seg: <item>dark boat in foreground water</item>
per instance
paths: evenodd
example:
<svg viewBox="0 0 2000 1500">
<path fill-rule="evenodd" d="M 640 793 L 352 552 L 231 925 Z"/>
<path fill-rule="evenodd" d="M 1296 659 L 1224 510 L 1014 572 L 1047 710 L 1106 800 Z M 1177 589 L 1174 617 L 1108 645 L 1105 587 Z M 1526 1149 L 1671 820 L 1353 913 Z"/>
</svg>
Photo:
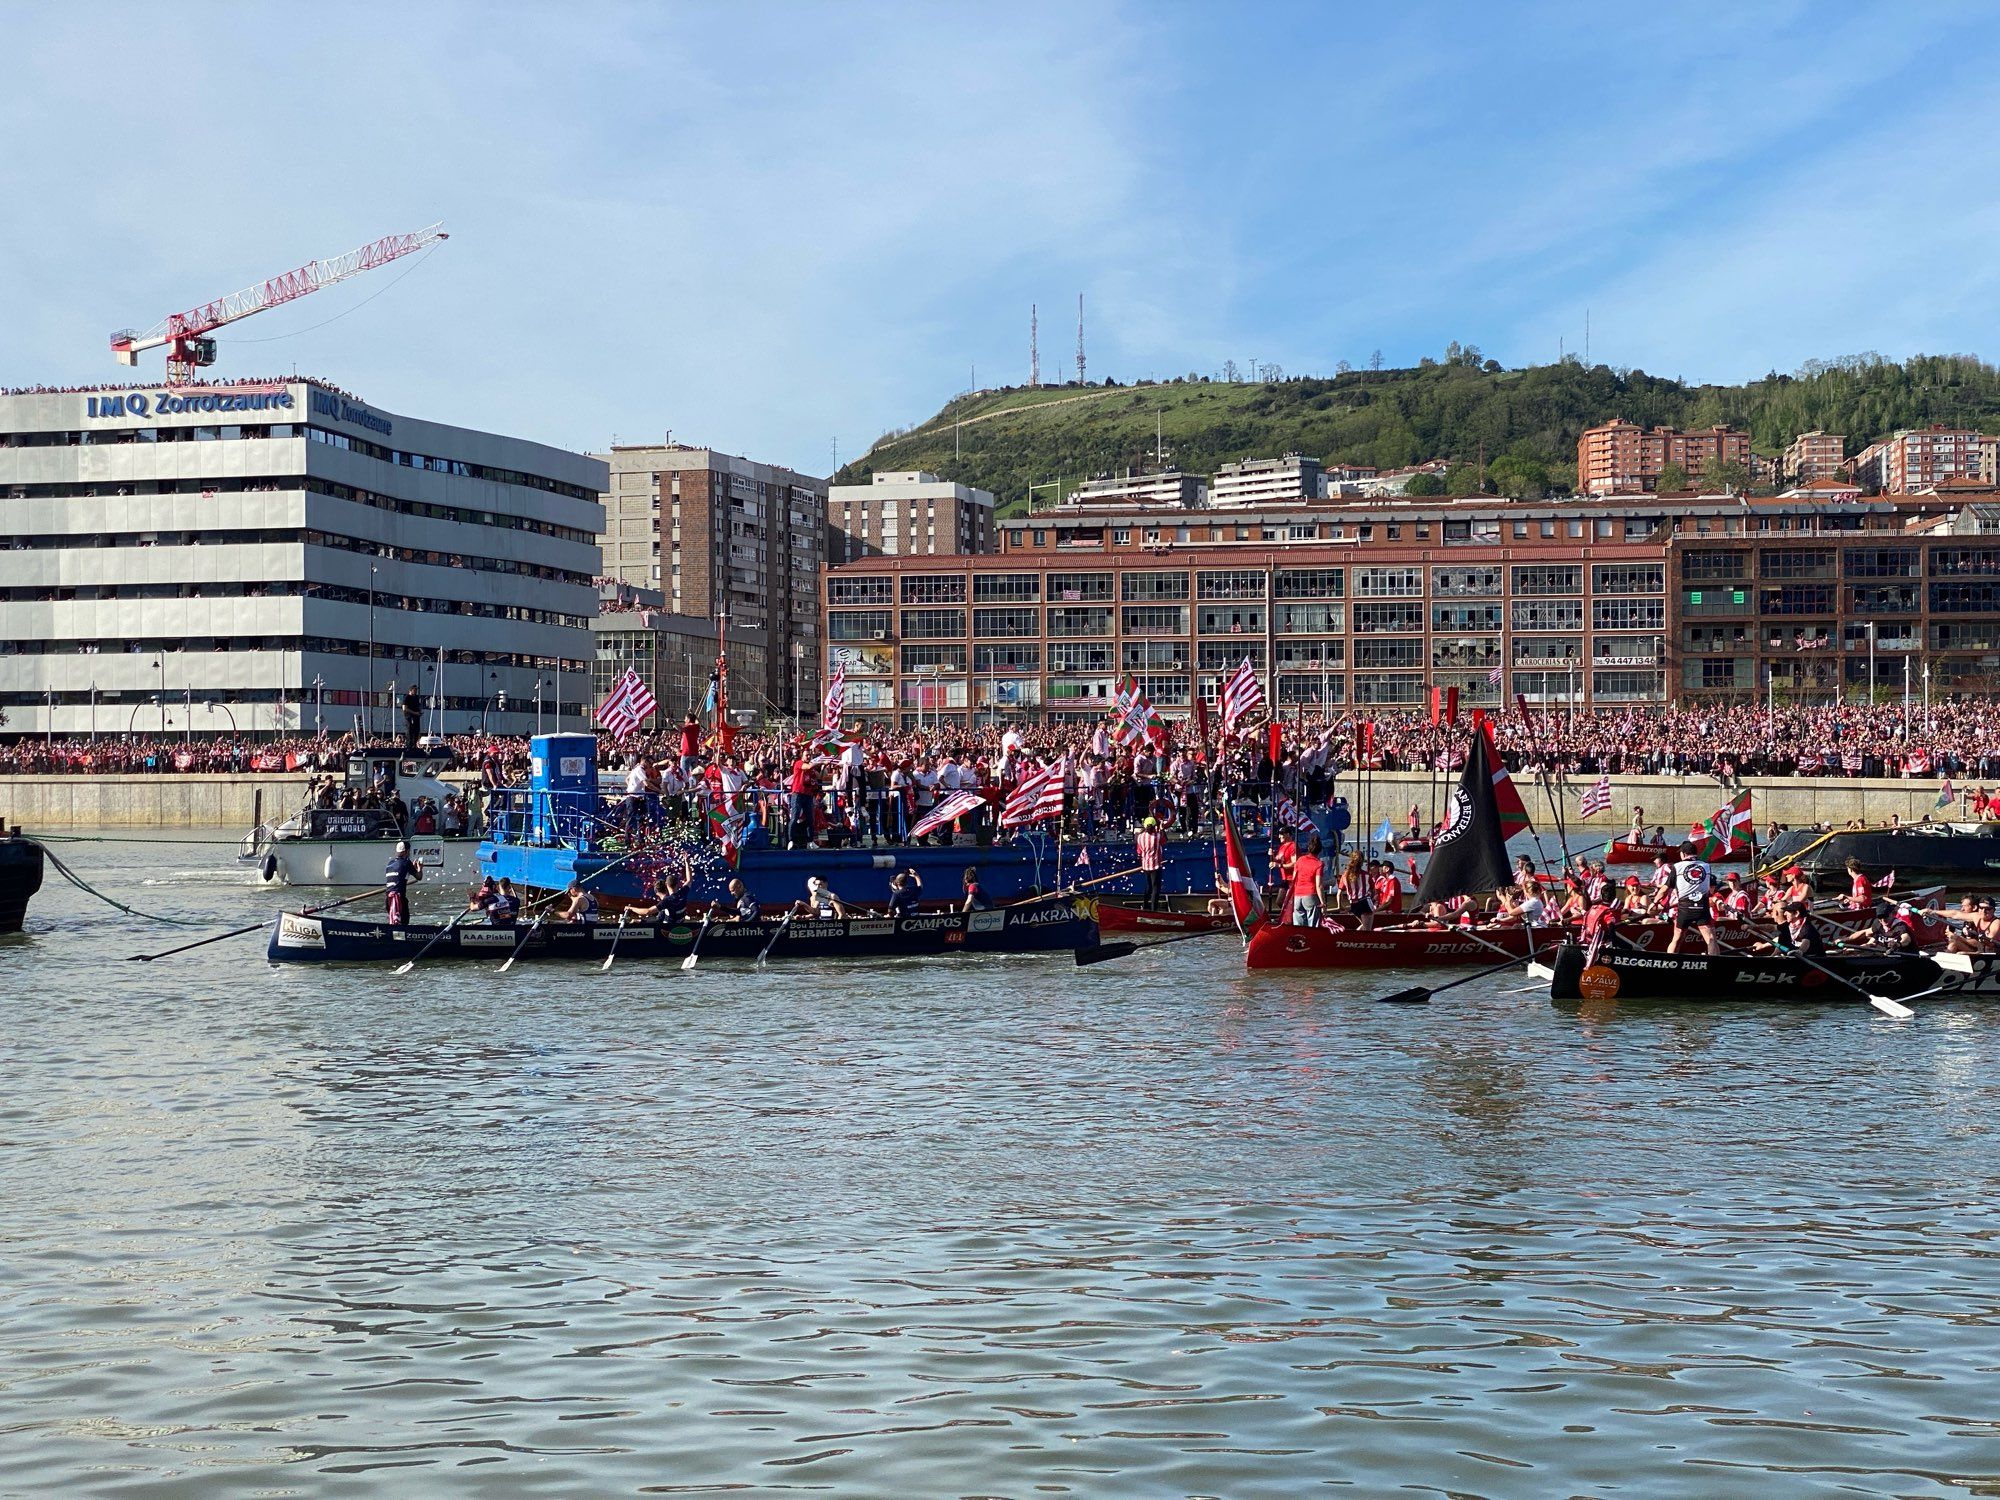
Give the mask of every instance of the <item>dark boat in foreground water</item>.
<svg viewBox="0 0 2000 1500">
<path fill-rule="evenodd" d="M 44 873 L 44 851 L 41 845 L 0 824 L 0 934 L 14 934 L 22 931 L 28 903 L 42 885 Z"/>
<path fill-rule="evenodd" d="M 273 929 L 267 951 L 271 962 L 399 962 L 412 959 L 506 961 L 519 947 L 519 960 L 601 960 L 614 950 L 619 960 L 685 959 L 698 942 L 700 959 L 756 959 L 768 949 L 770 960 L 885 958 L 1072 951 L 1097 945 L 1099 933 L 1088 901 L 1049 899 L 987 911 L 926 913 L 904 918 L 870 917 L 716 922 L 703 933 L 700 922 L 619 925 L 612 921 L 496 927 L 472 924 L 395 927 L 379 922 L 285 913 Z"/>
<path fill-rule="evenodd" d="M 1640 952 L 1605 946 L 1592 957 L 1576 945 L 1565 945 L 1552 960 L 1551 999 L 1559 1005 L 1590 1001 L 1674 1001 L 1713 1004 L 1749 1002 L 1867 1004 L 1871 995 L 1897 1000 L 1935 989 L 1942 999 L 2000 996 L 2000 988 L 1986 988 L 1999 975 L 1992 955 L 1977 956 L 1839 952 L 1819 956 L 1814 964 L 1785 954 L 1723 954 Z"/>
<path fill-rule="evenodd" d="M 1770 871 L 1797 865 L 1817 884 L 1838 885 L 1846 880 L 1845 861 L 1855 859 L 1867 875 L 1877 880 L 1893 871 L 1900 880 L 1945 880 L 1955 885 L 2000 886 L 2000 822 L 1923 823 L 1885 828 L 1816 831 L 1811 828 L 1788 830 L 1763 848 L 1759 869 Z"/>
</svg>

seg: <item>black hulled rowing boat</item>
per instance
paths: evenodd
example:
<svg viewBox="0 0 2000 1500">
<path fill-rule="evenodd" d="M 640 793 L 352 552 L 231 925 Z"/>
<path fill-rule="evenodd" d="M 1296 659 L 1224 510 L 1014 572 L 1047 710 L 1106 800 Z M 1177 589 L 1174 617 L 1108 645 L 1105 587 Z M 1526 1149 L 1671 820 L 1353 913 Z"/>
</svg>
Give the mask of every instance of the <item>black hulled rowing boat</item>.
<svg viewBox="0 0 2000 1500">
<path fill-rule="evenodd" d="M 1560 948 L 1552 962 L 1551 999 L 1559 1005 L 1590 1001 L 1673 1001 L 1703 1003 L 1856 1003 L 1861 993 L 1897 999 L 1936 989 L 1942 999 L 2000 996 L 1994 955 L 1966 956 L 1833 951 L 1815 958 L 1818 966 L 1785 954 L 1636 952 L 1606 944 L 1593 955 L 1573 943 Z"/>
<path fill-rule="evenodd" d="M 770 945 L 770 960 L 936 956 L 1070 951 L 1096 946 L 1099 932 L 1088 902 L 1054 898 L 982 912 L 934 912 L 903 918 L 792 919 L 780 935 L 778 919 L 711 924 L 699 945 L 701 959 L 755 959 Z M 272 962 L 402 962 L 428 947 L 424 960 L 505 960 L 520 944 L 520 961 L 603 959 L 616 939 L 619 960 L 685 959 L 701 930 L 698 923 L 628 924 L 621 930 L 616 922 L 544 924 L 530 932 L 529 926 L 419 925 L 397 928 L 381 922 L 284 913 L 273 930 L 267 953 Z"/>
</svg>

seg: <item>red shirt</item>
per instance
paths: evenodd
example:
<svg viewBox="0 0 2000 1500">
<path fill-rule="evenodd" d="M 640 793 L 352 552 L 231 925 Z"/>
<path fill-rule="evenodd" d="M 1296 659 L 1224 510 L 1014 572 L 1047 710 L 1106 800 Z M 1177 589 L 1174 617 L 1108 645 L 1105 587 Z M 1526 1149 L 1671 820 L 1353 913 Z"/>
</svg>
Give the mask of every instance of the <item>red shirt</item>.
<svg viewBox="0 0 2000 1500">
<path fill-rule="evenodd" d="M 680 737 L 680 754 L 685 757 L 693 757 L 698 753 L 699 739 L 699 728 L 691 724 L 683 724 Z"/>
<path fill-rule="evenodd" d="M 1164 866 L 1164 838 L 1157 830 L 1145 829 L 1137 835 L 1135 842 L 1139 865 L 1142 870 L 1161 870 Z"/>
<path fill-rule="evenodd" d="M 1851 890 L 1850 905 L 1854 910 L 1864 910 L 1872 907 L 1874 898 L 1874 887 L 1872 881 L 1863 873 L 1857 872 L 1853 878 Z"/>
<path fill-rule="evenodd" d="M 1396 913 L 1401 911 L 1402 891 L 1400 880 L 1393 874 L 1376 876 L 1373 884 L 1374 906 L 1379 913 Z"/>
<path fill-rule="evenodd" d="M 1323 862 L 1319 857 L 1309 854 L 1299 854 L 1291 864 L 1290 891 L 1294 897 L 1317 897 L 1319 893 L 1318 883 L 1323 870 Z"/>
</svg>

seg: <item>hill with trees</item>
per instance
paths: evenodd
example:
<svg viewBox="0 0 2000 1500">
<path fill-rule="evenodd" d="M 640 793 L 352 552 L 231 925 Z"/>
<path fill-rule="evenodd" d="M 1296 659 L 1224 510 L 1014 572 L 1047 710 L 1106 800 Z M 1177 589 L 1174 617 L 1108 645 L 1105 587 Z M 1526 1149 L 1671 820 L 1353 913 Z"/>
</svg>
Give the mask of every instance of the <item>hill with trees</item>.
<svg viewBox="0 0 2000 1500">
<path fill-rule="evenodd" d="M 994 492 L 1006 511 L 1052 500 L 1085 478 L 1153 465 L 1160 455 L 1183 471 L 1206 474 L 1231 461 L 1297 452 L 1325 460 L 1396 468 L 1437 457 L 1452 463 L 1442 490 L 1470 495 L 1484 482 L 1486 491 L 1526 498 L 1568 491 L 1574 480 L 1576 442 L 1582 429 L 1613 418 L 1686 429 L 1728 424 L 1749 432 L 1755 452 L 1775 457 L 1798 432 L 1816 429 L 1845 434 L 1849 453 L 1901 428 L 1940 423 L 2000 432 L 2000 369 L 1973 356 L 1916 356 L 1898 363 L 1870 353 L 1825 361 L 1737 386 L 1701 385 L 1577 361 L 1507 370 L 1472 347 L 1453 343 L 1442 358 L 1404 369 L 1370 369 L 1248 382 L 1190 376 L 1163 382 L 1076 384 L 968 393 L 915 427 L 886 434 L 835 478 L 838 483 L 864 482 L 875 470 L 925 470 Z"/>
</svg>

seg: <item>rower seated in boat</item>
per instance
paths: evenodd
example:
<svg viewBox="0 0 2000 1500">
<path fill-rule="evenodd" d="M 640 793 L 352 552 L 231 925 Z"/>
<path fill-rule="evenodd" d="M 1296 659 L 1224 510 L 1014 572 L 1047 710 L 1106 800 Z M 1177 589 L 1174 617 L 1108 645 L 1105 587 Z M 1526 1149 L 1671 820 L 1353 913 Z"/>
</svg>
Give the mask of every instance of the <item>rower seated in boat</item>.
<svg viewBox="0 0 2000 1500">
<path fill-rule="evenodd" d="M 899 919 L 916 915 L 920 899 L 919 888 L 915 880 L 914 871 L 900 871 L 891 878 L 888 908 L 890 918 Z"/>
<path fill-rule="evenodd" d="M 1780 911 L 1781 919 L 1769 940 L 1758 941 L 1751 951 L 1816 956 L 1826 953 L 1825 943 L 1807 902 L 1790 901 L 1783 904 Z"/>
<path fill-rule="evenodd" d="M 679 870 L 662 871 L 655 876 L 649 899 L 641 905 L 626 909 L 627 921 L 671 925 L 684 920 L 688 904 L 688 882 L 685 873 Z"/>
<path fill-rule="evenodd" d="M 595 892 L 583 886 L 579 880 L 572 879 L 565 891 L 566 902 L 559 920 L 565 923 L 595 923 L 598 918 L 598 902 Z"/>
<path fill-rule="evenodd" d="M 502 876 L 496 886 L 489 876 L 469 904 L 469 909 L 484 909 L 489 926 L 509 927 L 514 925 L 519 909 L 519 901 L 509 877 Z"/>
<path fill-rule="evenodd" d="M 965 870 L 963 878 L 963 888 L 964 894 L 961 911 L 967 912 L 991 910 L 994 903 L 984 890 L 979 880 L 977 869 L 969 867 Z"/>
<path fill-rule="evenodd" d="M 802 909 L 809 916 L 823 920 L 845 919 L 849 914 L 848 906 L 832 890 L 823 877 L 815 875 L 808 879 L 805 901 L 795 904 L 793 909 L 796 914 Z"/>
</svg>

